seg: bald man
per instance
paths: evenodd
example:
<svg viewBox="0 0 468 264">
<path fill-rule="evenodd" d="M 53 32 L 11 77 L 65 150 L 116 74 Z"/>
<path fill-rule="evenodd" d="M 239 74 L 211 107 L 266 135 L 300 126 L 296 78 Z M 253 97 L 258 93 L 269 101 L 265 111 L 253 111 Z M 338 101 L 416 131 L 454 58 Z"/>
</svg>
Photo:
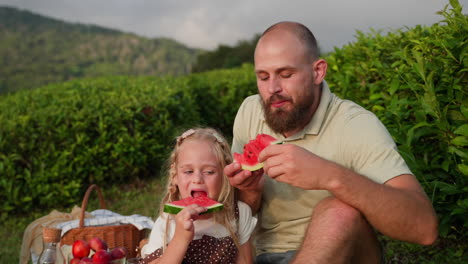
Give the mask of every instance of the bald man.
<svg viewBox="0 0 468 264">
<path fill-rule="evenodd" d="M 383 254 L 376 236 L 376 231 L 395 239 L 426 245 L 432 244 L 438 237 L 438 221 L 433 208 L 421 186 L 400 155 L 391 136 L 376 116 L 353 102 L 341 99 L 331 92 L 325 80 L 328 62 L 320 58 L 315 37 L 304 25 L 293 22 L 280 22 L 267 29 L 258 41 L 255 52 L 255 70 L 259 94 L 246 98 L 237 113 L 234 125 L 233 152 L 243 152 L 243 145 L 260 133 L 268 134 L 282 140 L 285 144 L 268 146 L 258 157 L 264 164 L 263 170 L 253 172 L 241 170 L 241 165 L 235 162 L 225 167 L 224 171 L 229 177 L 231 184 L 240 190 L 240 199 L 249 204 L 254 213 L 258 213 L 259 223 L 255 244 L 258 263 L 381 263 Z"/>
</svg>

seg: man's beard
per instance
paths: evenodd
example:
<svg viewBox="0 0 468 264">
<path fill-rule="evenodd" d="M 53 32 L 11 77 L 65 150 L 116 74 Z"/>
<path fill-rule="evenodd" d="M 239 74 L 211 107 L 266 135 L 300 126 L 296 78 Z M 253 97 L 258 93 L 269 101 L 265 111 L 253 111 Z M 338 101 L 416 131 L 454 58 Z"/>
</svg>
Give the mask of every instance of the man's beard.
<svg viewBox="0 0 468 264">
<path fill-rule="evenodd" d="M 310 114 L 311 108 L 314 102 L 314 96 L 312 92 L 311 92 L 306 95 L 296 102 L 292 102 L 292 98 L 283 96 L 276 94 L 272 96 L 265 102 L 260 98 L 263 108 L 265 119 L 268 125 L 275 133 L 282 134 L 293 131 L 297 129 L 303 128 L 310 120 Z M 288 101 L 293 107 L 290 111 L 286 111 L 280 108 L 275 109 L 271 107 L 271 103 L 275 101 Z"/>
</svg>

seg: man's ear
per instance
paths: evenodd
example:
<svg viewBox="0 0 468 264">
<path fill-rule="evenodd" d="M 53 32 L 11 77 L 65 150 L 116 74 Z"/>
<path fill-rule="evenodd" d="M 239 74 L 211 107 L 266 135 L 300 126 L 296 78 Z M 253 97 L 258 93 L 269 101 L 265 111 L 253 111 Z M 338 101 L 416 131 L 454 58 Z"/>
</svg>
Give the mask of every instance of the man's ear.
<svg viewBox="0 0 468 264">
<path fill-rule="evenodd" d="M 319 59 L 313 63 L 312 68 L 313 66 L 314 78 L 314 84 L 318 85 L 321 84 L 324 79 L 326 75 L 327 70 L 327 66 L 328 66 L 326 61 L 322 59 Z"/>
</svg>

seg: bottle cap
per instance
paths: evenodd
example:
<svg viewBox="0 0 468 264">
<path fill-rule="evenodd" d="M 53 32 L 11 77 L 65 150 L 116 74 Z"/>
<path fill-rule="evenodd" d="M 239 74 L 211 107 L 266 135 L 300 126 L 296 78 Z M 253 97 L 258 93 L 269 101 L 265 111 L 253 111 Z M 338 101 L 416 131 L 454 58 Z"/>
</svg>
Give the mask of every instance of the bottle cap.
<svg viewBox="0 0 468 264">
<path fill-rule="evenodd" d="M 60 242 L 61 238 L 61 229 L 49 227 L 43 227 L 43 239 L 45 243 Z"/>
</svg>

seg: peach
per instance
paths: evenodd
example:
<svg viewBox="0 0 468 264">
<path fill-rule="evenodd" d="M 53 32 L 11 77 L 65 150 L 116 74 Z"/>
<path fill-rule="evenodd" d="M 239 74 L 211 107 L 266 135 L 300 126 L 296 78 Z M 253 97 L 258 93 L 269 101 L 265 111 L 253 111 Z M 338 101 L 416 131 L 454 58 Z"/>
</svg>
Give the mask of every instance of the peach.
<svg viewBox="0 0 468 264">
<path fill-rule="evenodd" d="M 90 251 L 90 247 L 88 243 L 86 241 L 82 240 L 77 240 L 73 243 L 72 248 L 72 253 L 74 257 L 80 259 L 89 255 Z"/>
<path fill-rule="evenodd" d="M 112 249 L 111 253 L 110 253 L 112 257 L 112 260 L 119 259 L 126 257 L 127 253 L 127 251 L 125 247 L 117 247 L 113 249 Z"/>
<path fill-rule="evenodd" d="M 94 237 L 88 242 L 90 247 L 90 248 L 94 250 L 96 252 L 101 249 L 106 250 L 108 249 L 108 246 L 106 242 L 102 239 L 98 237 Z"/>
<path fill-rule="evenodd" d="M 107 264 L 111 262 L 112 261 L 112 257 L 110 253 L 106 250 L 102 249 L 100 249 L 96 251 L 92 258 L 93 263 L 102 264 Z"/>
</svg>

